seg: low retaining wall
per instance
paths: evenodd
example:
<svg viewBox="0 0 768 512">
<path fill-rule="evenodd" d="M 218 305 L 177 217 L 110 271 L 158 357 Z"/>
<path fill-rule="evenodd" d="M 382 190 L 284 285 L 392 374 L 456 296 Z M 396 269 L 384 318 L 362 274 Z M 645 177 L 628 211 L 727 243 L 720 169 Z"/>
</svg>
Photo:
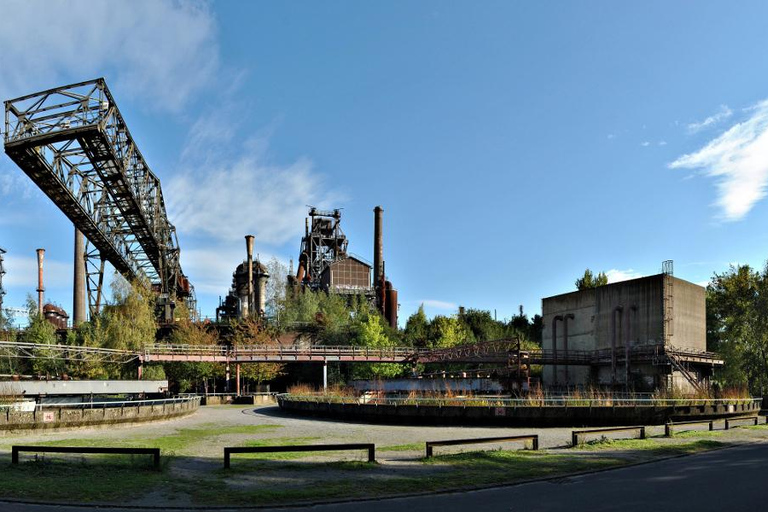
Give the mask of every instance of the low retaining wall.
<svg viewBox="0 0 768 512">
<path fill-rule="evenodd" d="M 161 420 L 182 416 L 195 412 L 199 408 L 200 402 L 198 397 L 175 402 L 163 401 L 157 403 L 143 402 L 139 405 L 132 405 L 128 401 L 121 406 L 65 407 L 37 407 L 35 411 L 20 411 L 9 408 L 4 410 L 0 409 L 0 431 L 7 431 L 29 429 L 37 430 L 127 423 L 134 423 Z"/>
<path fill-rule="evenodd" d="M 684 406 L 509 406 L 502 407 L 465 405 L 362 404 L 299 400 L 293 400 L 288 396 L 278 395 L 278 404 L 282 410 L 298 414 L 336 418 L 342 420 L 397 424 L 455 425 L 482 425 L 516 427 L 564 427 L 638 425 L 660 425 L 670 421 L 723 418 L 757 413 L 761 407 L 759 401 L 736 404 L 715 404 Z"/>
</svg>

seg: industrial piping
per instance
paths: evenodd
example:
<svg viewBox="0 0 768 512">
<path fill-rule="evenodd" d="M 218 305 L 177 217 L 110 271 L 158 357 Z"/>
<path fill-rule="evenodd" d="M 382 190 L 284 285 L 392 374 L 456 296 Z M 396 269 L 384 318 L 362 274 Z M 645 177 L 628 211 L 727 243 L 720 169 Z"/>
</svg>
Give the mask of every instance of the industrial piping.
<svg viewBox="0 0 768 512">
<path fill-rule="evenodd" d="M 554 385 L 558 385 L 558 366 L 557 364 L 558 360 L 556 326 L 558 320 L 562 321 L 563 319 L 562 315 L 558 315 L 553 318 L 552 323 L 552 338 L 553 360 L 553 372 L 554 376 L 553 381 Z"/>
<path fill-rule="evenodd" d="M 629 390 L 630 380 L 630 347 L 632 336 L 632 316 L 636 316 L 637 306 L 634 305 L 629 308 L 627 315 L 626 324 L 625 359 L 625 385 Z"/>
<path fill-rule="evenodd" d="M 38 269 L 38 286 L 37 290 L 38 294 L 38 316 L 43 317 L 44 288 L 43 283 L 43 264 L 45 249 L 40 248 L 36 250 L 37 255 Z"/>
<path fill-rule="evenodd" d="M 623 319 L 623 306 L 619 305 L 613 310 L 612 319 L 612 327 L 611 350 L 611 362 L 612 382 L 612 386 L 615 386 L 616 382 L 616 374 L 617 358 L 616 353 L 617 347 L 616 314 L 619 313 L 619 321 L 618 325 L 619 333 L 620 335 Z"/>
<path fill-rule="evenodd" d="M 569 352 L 568 345 L 568 321 L 569 319 L 573 320 L 575 317 L 573 313 L 569 313 L 563 316 L 563 341 L 564 357 L 566 361 L 565 368 L 565 383 L 567 387 L 569 384 L 569 375 L 568 352 Z"/>
</svg>

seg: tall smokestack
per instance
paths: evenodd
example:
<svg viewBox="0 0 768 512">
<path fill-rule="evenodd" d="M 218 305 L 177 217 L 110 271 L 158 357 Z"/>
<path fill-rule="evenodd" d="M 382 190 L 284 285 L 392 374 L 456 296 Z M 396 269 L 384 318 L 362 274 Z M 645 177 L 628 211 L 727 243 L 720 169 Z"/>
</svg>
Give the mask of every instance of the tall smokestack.
<svg viewBox="0 0 768 512">
<path fill-rule="evenodd" d="M 74 256 L 74 275 L 73 298 L 73 326 L 77 327 L 86 321 L 86 298 L 85 275 L 85 257 L 84 238 L 82 233 L 75 227 Z"/>
<path fill-rule="evenodd" d="M 43 317 L 44 288 L 43 281 L 43 263 L 44 259 L 45 249 L 40 248 L 36 250 L 37 254 L 38 268 L 38 286 L 37 290 L 38 294 L 38 312 L 39 316 Z"/>
<path fill-rule="evenodd" d="M 247 275 L 248 291 L 248 313 L 251 314 L 255 311 L 253 281 L 253 259 L 254 237 L 253 235 L 245 235 L 247 254 L 247 269 L 248 277 Z"/>
<path fill-rule="evenodd" d="M 381 206 L 376 206 L 374 209 L 375 218 L 374 231 L 374 285 L 377 287 L 384 276 L 383 249 L 382 215 L 383 211 Z"/>
</svg>

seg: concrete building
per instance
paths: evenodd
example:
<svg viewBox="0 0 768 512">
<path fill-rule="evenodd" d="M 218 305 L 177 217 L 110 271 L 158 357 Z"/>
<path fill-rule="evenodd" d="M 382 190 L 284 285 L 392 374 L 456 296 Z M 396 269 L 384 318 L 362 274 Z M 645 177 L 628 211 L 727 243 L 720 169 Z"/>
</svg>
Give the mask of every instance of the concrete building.
<svg viewBox="0 0 768 512">
<path fill-rule="evenodd" d="M 667 274 L 659 274 L 545 298 L 542 302 L 544 328 L 542 349 L 552 363 L 544 365 L 542 380 L 547 387 L 606 386 L 642 391 L 673 388 L 686 392 L 707 389 L 714 368 L 722 363 L 715 354 L 706 352 L 706 329 L 705 288 Z"/>
</svg>

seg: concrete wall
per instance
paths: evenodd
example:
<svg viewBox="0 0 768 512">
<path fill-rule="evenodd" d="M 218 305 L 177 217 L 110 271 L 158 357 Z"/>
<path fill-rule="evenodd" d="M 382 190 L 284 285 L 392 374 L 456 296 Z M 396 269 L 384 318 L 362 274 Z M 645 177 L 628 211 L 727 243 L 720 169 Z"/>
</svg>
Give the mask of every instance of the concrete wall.
<svg viewBox="0 0 768 512">
<path fill-rule="evenodd" d="M 34 411 L 18 411 L 11 408 L 0 409 L 0 434 L 4 431 L 31 429 L 49 429 L 142 422 L 160 420 L 191 414 L 199 408 L 200 403 L 199 399 L 190 399 L 182 402 L 157 404 L 131 405 L 126 405 L 122 407 L 90 408 L 53 407 L 38 408 Z"/>
<path fill-rule="evenodd" d="M 672 320 L 672 329 L 669 344 L 677 348 L 685 348 L 700 351 L 706 351 L 706 292 L 705 288 L 677 278 L 672 278 L 672 295 L 673 299 Z"/>
<path fill-rule="evenodd" d="M 47 381 L 41 380 L 28 380 L 26 381 L 0 381 L 0 394 L 7 394 L 32 396 L 43 395 L 118 395 L 148 393 L 153 394 L 161 393 L 168 390 L 168 380 L 153 381 L 147 380 L 54 380 Z"/>
</svg>

